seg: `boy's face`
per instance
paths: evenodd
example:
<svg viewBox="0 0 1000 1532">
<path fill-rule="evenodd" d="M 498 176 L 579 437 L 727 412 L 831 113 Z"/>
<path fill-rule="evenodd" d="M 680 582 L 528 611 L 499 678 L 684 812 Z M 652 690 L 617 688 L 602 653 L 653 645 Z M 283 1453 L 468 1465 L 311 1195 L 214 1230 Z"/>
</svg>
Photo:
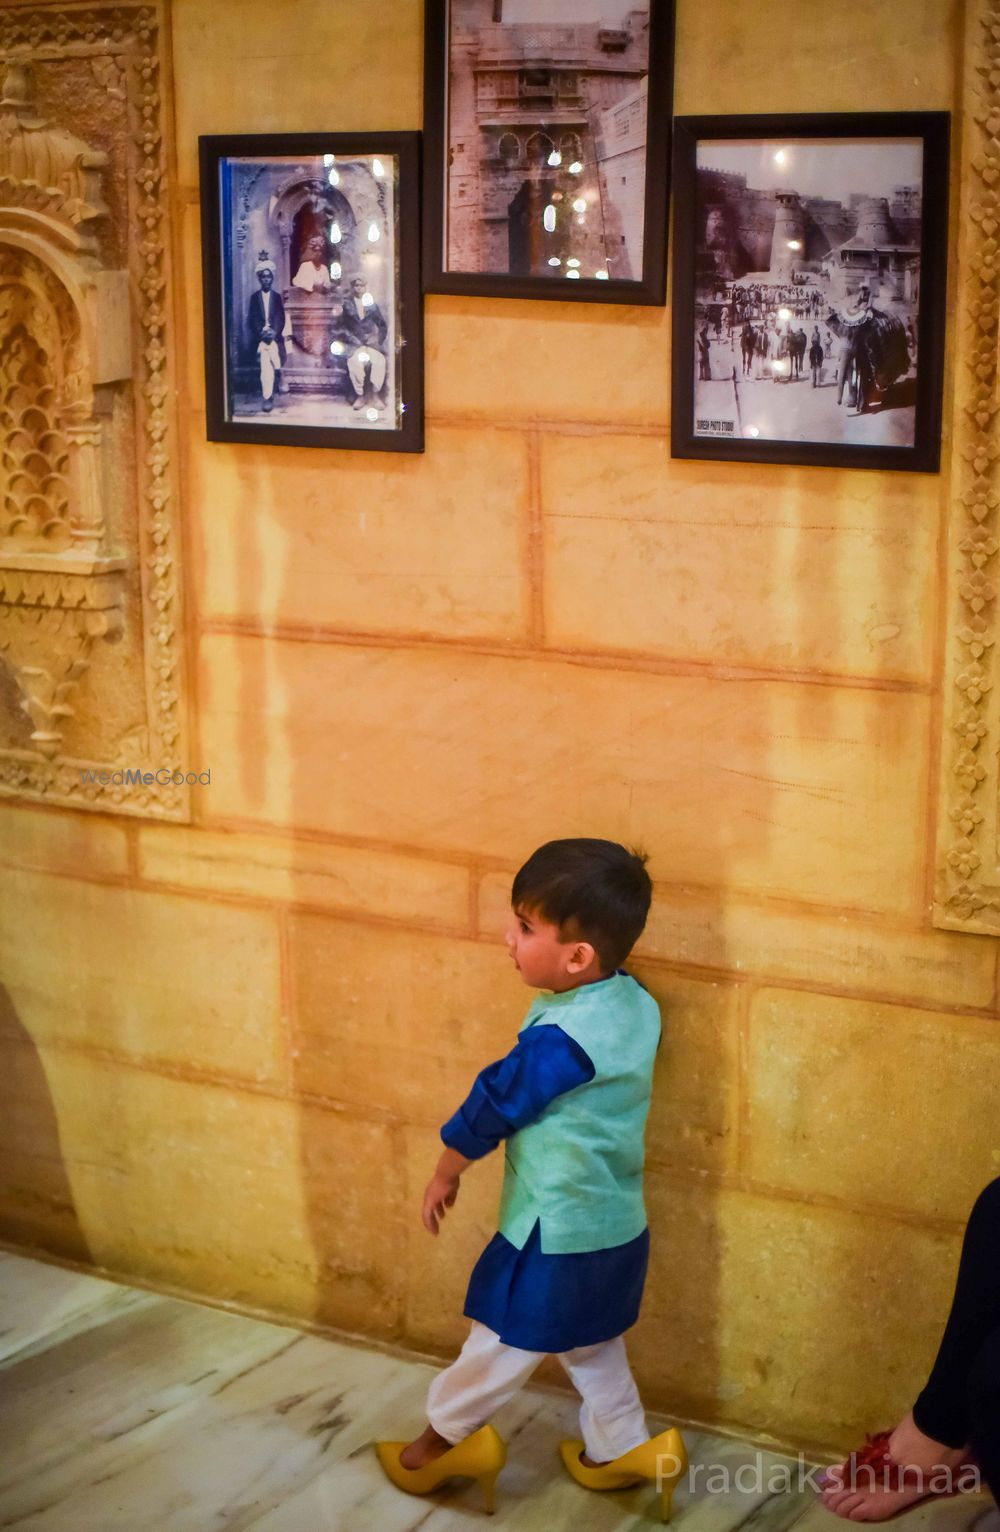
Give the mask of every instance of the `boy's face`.
<svg viewBox="0 0 1000 1532">
<path fill-rule="evenodd" d="M 523 981 L 531 987 L 559 992 L 577 987 L 590 972 L 596 959 L 590 944 L 577 940 L 563 940 L 558 926 L 534 911 L 519 907 L 512 910 L 505 937 L 511 957 Z"/>
</svg>

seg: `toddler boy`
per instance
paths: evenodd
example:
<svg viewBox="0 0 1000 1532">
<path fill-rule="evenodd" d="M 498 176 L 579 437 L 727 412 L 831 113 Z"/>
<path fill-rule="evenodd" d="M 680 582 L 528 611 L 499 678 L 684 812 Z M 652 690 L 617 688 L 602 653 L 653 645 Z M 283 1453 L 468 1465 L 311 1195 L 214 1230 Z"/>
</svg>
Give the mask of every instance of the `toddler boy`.
<svg viewBox="0 0 1000 1532">
<path fill-rule="evenodd" d="M 428 1427 L 410 1444 L 379 1443 L 380 1462 L 394 1484 L 422 1494 L 456 1473 L 481 1478 L 491 1505 L 493 1481 L 505 1457 L 501 1441 L 485 1422 L 526 1382 L 545 1353 L 556 1353 L 582 1397 L 580 1442 L 562 1444 L 563 1463 L 575 1479 L 595 1489 L 659 1478 L 666 1511 L 684 1451 L 677 1431 L 650 1441 L 622 1335 L 637 1319 L 648 1259 L 649 1240 L 643 1196 L 644 1133 L 660 1026 L 658 1004 L 621 966 L 647 921 L 652 889 L 643 856 L 611 841 L 585 838 L 550 841 L 534 853 L 515 876 L 506 944 L 523 982 L 539 990 L 510 1053 L 481 1071 L 465 1101 L 440 1131 L 445 1147 L 423 1196 L 422 1219 L 432 1236 L 458 1195 L 461 1174 L 505 1140 L 506 1158 L 498 1232 L 479 1258 L 470 1278 L 464 1311 L 473 1324 L 459 1358 L 432 1381 L 428 1395 Z M 666 1451 L 674 1461 L 666 1486 L 661 1461 Z"/>
</svg>

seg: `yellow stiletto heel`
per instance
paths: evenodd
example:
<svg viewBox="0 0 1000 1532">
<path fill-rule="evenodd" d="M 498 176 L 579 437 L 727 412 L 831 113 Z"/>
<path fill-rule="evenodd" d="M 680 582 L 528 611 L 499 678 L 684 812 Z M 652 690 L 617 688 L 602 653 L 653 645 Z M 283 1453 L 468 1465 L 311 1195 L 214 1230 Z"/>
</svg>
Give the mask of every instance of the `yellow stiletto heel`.
<svg viewBox="0 0 1000 1532">
<path fill-rule="evenodd" d="M 660 1490 L 661 1500 L 661 1520 L 664 1525 L 670 1521 L 673 1496 L 677 1481 L 675 1478 L 673 1481 L 663 1483 Z"/>
<path fill-rule="evenodd" d="M 688 1466 L 688 1458 L 684 1442 L 680 1432 L 675 1430 L 664 1434 L 672 1436 L 674 1442 L 667 1450 L 673 1461 L 670 1471 L 666 1473 L 658 1470 L 657 1481 L 661 1497 L 661 1519 L 664 1524 L 670 1521 L 674 1491 L 682 1477 L 686 1474 Z"/>
<path fill-rule="evenodd" d="M 584 1446 L 582 1441 L 565 1440 L 560 1444 L 560 1456 L 568 1472 L 577 1482 L 590 1489 L 601 1490 L 627 1488 L 643 1482 L 654 1483 L 660 1493 L 662 1521 L 669 1521 L 674 1490 L 687 1469 L 688 1459 L 681 1433 L 675 1428 L 671 1428 L 610 1462 L 593 1467 L 585 1465 L 579 1459 Z"/>
<path fill-rule="evenodd" d="M 499 1470 L 491 1474 L 481 1476 L 479 1480 L 483 1495 L 485 1509 L 488 1514 L 495 1514 L 495 1484 Z"/>
<path fill-rule="evenodd" d="M 376 1442 L 376 1451 L 381 1467 L 393 1484 L 408 1493 L 420 1495 L 429 1493 L 451 1479 L 461 1477 L 472 1478 L 481 1484 L 487 1512 L 493 1514 L 495 1481 L 506 1460 L 506 1450 L 502 1440 L 492 1426 L 486 1425 L 458 1443 L 437 1458 L 419 1468 L 407 1469 L 400 1463 L 400 1454 L 406 1442 Z"/>
</svg>

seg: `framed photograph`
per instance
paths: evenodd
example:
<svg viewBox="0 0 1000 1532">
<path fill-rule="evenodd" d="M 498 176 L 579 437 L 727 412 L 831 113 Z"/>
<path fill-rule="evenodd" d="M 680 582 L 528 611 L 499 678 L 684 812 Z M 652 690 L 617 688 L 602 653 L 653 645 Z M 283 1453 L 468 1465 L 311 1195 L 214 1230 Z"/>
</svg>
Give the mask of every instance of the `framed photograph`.
<svg viewBox="0 0 1000 1532">
<path fill-rule="evenodd" d="M 674 20 L 674 0 L 425 0 L 425 289 L 429 292 L 657 305 L 664 303 Z"/>
<path fill-rule="evenodd" d="M 674 211 L 672 354 L 672 452 L 675 456 L 935 472 L 939 469 L 945 303 L 949 118 L 947 113 L 678 118 L 674 125 Z"/>
<path fill-rule="evenodd" d="M 422 304 L 419 265 L 419 135 L 415 133 L 211 136 L 200 138 L 207 417 L 209 440 L 415 452 L 423 451 Z"/>
</svg>

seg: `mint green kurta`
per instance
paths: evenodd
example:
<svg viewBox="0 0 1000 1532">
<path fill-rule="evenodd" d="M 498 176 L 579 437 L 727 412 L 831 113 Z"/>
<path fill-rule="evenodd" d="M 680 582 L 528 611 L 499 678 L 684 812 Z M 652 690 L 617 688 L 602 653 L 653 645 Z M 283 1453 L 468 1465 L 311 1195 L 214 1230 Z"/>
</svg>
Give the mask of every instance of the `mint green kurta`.
<svg viewBox="0 0 1000 1532">
<path fill-rule="evenodd" d="M 661 1030 L 657 1003 L 632 976 L 620 972 L 609 979 L 560 994 L 541 992 L 529 1009 L 520 1033 L 537 1026 L 557 1025 L 581 1046 L 594 1064 L 594 1079 L 557 1097 L 541 1116 L 508 1139 L 499 1220 L 500 1233 L 516 1248 L 522 1249 L 538 1220 L 543 1254 L 571 1254 L 611 1248 L 636 1238 L 647 1227 L 643 1194 L 644 1130 L 649 1107 L 653 1064 Z"/>
</svg>

